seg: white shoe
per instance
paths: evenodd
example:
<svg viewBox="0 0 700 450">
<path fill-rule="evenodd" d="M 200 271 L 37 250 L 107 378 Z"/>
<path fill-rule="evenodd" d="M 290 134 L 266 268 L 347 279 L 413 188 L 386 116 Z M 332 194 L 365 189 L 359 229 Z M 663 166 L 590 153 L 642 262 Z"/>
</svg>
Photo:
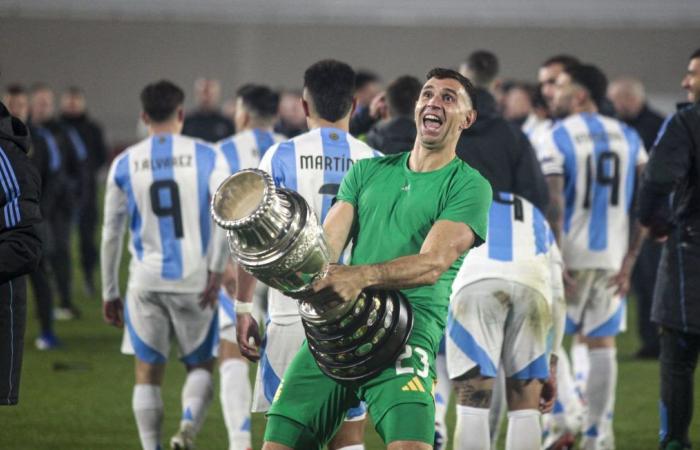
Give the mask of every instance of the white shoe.
<svg viewBox="0 0 700 450">
<path fill-rule="evenodd" d="M 194 439 L 194 431 L 191 425 L 183 425 L 180 429 L 170 440 L 170 446 L 171 450 L 195 450 Z"/>
</svg>

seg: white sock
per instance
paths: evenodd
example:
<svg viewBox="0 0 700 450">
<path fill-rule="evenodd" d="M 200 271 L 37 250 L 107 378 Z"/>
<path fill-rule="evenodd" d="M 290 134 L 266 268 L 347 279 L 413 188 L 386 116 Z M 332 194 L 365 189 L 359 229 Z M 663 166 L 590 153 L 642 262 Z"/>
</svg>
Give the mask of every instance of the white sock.
<svg viewBox="0 0 700 450">
<path fill-rule="evenodd" d="M 448 434 L 445 419 L 446 414 L 451 391 L 451 386 L 446 366 L 446 356 L 439 354 L 436 359 L 437 382 L 435 392 L 435 423 L 437 431 L 441 434 L 441 449 L 445 449 L 448 441 Z"/>
<path fill-rule="evenodd" d="M 599 435 L 606 419 L 606 412 L 614 410 L 614 399 L 617 376 L 616 348 L 598 348 L 589 351 L 590 365 L 590 375 L 588 381 L 587 393 L 588 405 L 588 415 L 584 429 L 584 435 L 589 438 L 594 438 Z"/>
<path fill-rule="evenodd" d="M 457 417 L 454 435 L 454 448 L 462 450 L 486 450 L 490 448 L 489 421 L 489 409 L 457 405 Z"/>
<path fill-rule="evenodd" d="M 496 379 L 494 381 L 494 385 L 492 393 L 492 398 L 489 417 L 489 424 L 491 448 L 495 450 L 497 448 L 498 440 L 500 433 L 502 418 L 507 410 L 506 388 L 505 374 L 501 366 L 499 367 Z"/>
<path fill-rule="evenodd" d="M 577 388 L 580 395 L 584 395 L 587 390 L 587 384 L 590 371 L 590 365 L 588 349 L 586 344 L 579 342 L 573 342 L 571 349 L 571 356 L 575 381 L 575 387 Z"/>
<path fill-rule="evenodd" d="M 533 409 L 526 409 L 522 410 L 512 411 L 508 413 L 508 426 L 505 450 L 541 450 L 541 436 L 540 411 Z"/>
<path fill-rule="evenodd" d="M 577 393 L 568 357 L 566 353 L 562 352 L 559 356 L 557 364 L 557 397 L 554 409 L 552 414 L 552 418 L 560 429 L 570 431 L 574 433 L 578 432 L 579 424 L 575 416 L 580 415 L 583 408 L 580 395 Z"/>
<path fill-rule="evenodd" d="M 250 415 L 252 394 L 248 373 L 248 364 L 241 359 L 231 358 L 223 361 L 220 365 L 221 385 L 220 398 L 229 440 L 229 450 L 244 450 L 252 448 L 251 439 L 251 422 Z"/>
<path fill-rule="evenodd" d="M 207 369 L 197 368 L 190 371 L 187 375 L 182 391 L 182 409 L 183 413 L 180 424 L 181 427 L 191 426 L 195 434 L 201 429 L 209 405 L 213 396 L 213 389 L 212 374 Z"/>
<path fill-rule="evenodd" d="M 365 450 L 365 448 L 363 444 L 357 444 L 355 445 L 346 446 L 335 450 Z"/>
<path fill-rule="evenodd" d="M 163 405 L 160 386 L 145 384 L 136 384 L 133 390 L 132 405 L 140 439 L 141 445 L 144 450 L 160 450 L 161 427 L 163 420 Z"/>
</svg>

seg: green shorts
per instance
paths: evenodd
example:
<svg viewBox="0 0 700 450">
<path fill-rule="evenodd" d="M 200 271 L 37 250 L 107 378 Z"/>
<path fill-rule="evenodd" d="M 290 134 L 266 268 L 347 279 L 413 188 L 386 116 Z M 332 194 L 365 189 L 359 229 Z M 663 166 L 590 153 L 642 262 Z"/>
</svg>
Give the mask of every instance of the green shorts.
<svg viewBox="0 0 700 450">
<path fill-rule="evenodd" d="M 433 350 L 408 344 L 394 365 L 367 381 L 360 383 L 342 383 L 332 380 L 320 371 L 305 342 L 286 371 L 267 415 L 268 419 L 264 441 L 279 443 L 298 450 L 320 449 L 331 439 L 341 424 L 349 408 L 358 406 L 360 401 L 364 401 L 379 433 L 386 443 L 400 440 L 417 441 L 433 444 L 434 438 L 434 354 Z"/>
</svg>

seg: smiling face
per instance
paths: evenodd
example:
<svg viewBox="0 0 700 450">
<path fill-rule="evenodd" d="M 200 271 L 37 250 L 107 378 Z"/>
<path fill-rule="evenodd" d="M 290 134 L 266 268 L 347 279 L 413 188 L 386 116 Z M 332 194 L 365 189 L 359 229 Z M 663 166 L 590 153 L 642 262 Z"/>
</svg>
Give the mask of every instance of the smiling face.
<svg viewBox="0 0 700 450">
<path fill-rule="evenodd" d="M 476 118 L 476 112 L 465 89 L 460 82 L 455 79 L 449 78 L 440 79 L 431 78 L 424 84 L 415 108 L 415 119 L 418 137 L 423 147 L 427 149 L 441 149 L 458 140 L 462 130 L 470 126 Z"/>
</svg>

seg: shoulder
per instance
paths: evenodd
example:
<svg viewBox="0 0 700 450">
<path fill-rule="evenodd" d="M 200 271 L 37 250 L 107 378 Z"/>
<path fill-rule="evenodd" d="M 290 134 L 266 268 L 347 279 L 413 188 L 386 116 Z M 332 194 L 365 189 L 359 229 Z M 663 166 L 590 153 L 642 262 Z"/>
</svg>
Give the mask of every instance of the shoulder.
<svg viewBox="0 0 700 450">
<path fill-rule="evenodd" d="M 356 138 L 348 133 L 347 136 L 348 143 L 352 152 L 353 159 L 361 159 L 378 157 L 385 156 L 381 152 L 375 149 L 366 143 Z"/>
<path fill-rule="evenodd" d="M 463 187 L 472 190 L 483 192 L 485 196 L 488 192 L 489 199 L 491 196 L 491 186 L 487 179 L 477 170 L 464 161 L 460 160 L 459 161 L 456 168 L 453 172 L 453 184 L 459 187 Z"/>
</svg>

